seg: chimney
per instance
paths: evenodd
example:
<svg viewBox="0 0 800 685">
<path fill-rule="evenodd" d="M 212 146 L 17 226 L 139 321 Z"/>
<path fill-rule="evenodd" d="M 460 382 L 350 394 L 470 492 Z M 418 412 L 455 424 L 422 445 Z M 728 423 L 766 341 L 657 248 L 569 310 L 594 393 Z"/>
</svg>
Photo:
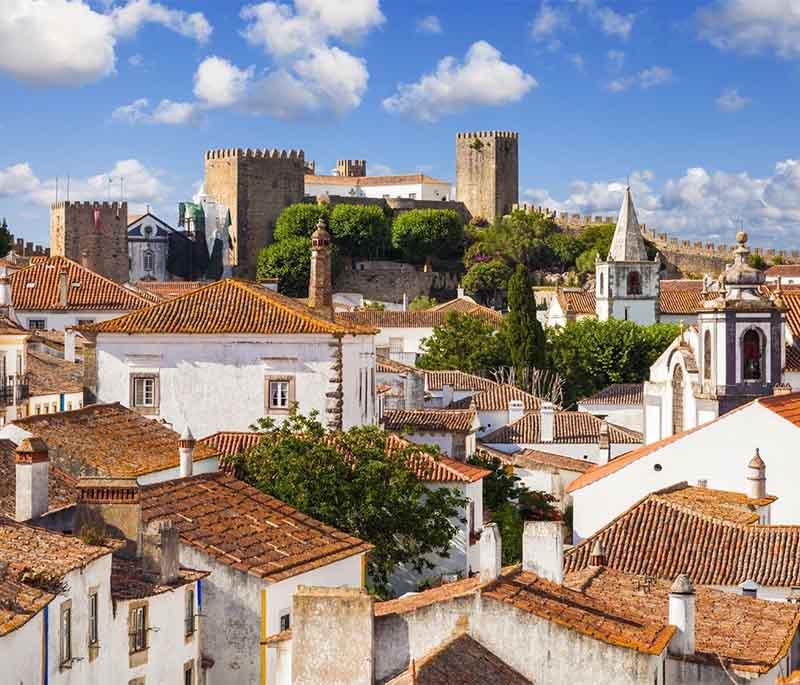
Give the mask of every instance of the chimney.
<svg viewBox="0 0 800 685">
<path fill-rule="evenodd" d="M 402 311 L 407 311 L 408 309 L 408 297 L 406 292 L 403 293 L 402 307 Z"/>
<path fill-rule="evenodd" d="M 465 295 L 465 292 L 463 287 L 458 287 L 457 290 L 457 299 L 463 299 Z"/>
<path fill-rule="evenodd" d="M 759 585 L 755 581 L 748 579 L 739 585 L 741 592 L 742 596 L 753 598 L 757 598 L 758 594 Z"/>
<path fill-rule="evenodd" d="M 520 419 L 524 416 L 524 401 L 517 399 L 511 399 L 508 403 L 508 424 L 512 423 Z"/>
<path fill-rule="evenodd" d="M 480 583 L 485 583 L 490 582 L 498 578 L 501 571 L 502 557 L 501 534 L 497 523 L 489 523 L 484 526 L 480 538 Z"/>
<path fill-rule="evenodd" d="M 542 401 L 540 407 L 540 442 L 552 442 L 554 439 L 554 425 L 555 409 L 552 403 Z"/>
<path fill-rule="evenodd" d="M 76 359 L 76 331 L 71 328 L 65 328 L 64 333 L 64 361 L 75 363 Z"/>
<path fill-rule="evenodd" d="M 678 656 L 692 656 L 695 652 L 695 603 L 696 597 L 692 582 L 686 574 L 680 574 L 676 579 L 670 589 L 669 598 L 668 618 L 669 624 L 677 628 L 676 632 L 671 641 L 668 648 L 669 653 Z"/>
<path fill-rule="evenodd" d="M 708 480 L 706 479 L 698 479 L 696 483 L 696 487 L 701 488 L 707 488 L 708 486 Z"/>
<path fill-rule="evenodd" d="M 372 597 L 363 589 L 340 587 L 308 587 L 300 585 L 293 594 L 291 621 L 292 638 L 291 653 L 291 681 L 293 685 L 318 685 L 323 682 L 332 685 L 374 685 L 374 613 Z M 347 645 L 347 658 L 342 658 L 341 650 L 324 647 L 331 644 L 331 636 L 336 636 L 339 645 Z"/>
<path fill-rule="evenodd" d="M 327 229 L 324 217 L 320 217 L 316 229 L 311 237 L 311 263 L 309 289 L 308 306 L 315 310 L 323 317 L 333 320 L 331 249 L 331 237 Z"/>
<path fill-rule="evenodd" d="M 562 523 L 558 521 L 526 521 L 524 525 L 522 548 L 522 562 L 523 570 L 535 573 L 539 576 L 558 584 L 563 582 L 563 536 Z"/>
<path fill-rule="evenodd" d="M 591 551 L 589 565 L 593 567 L 602 567 L 607 565 L 607 559 L 604 546 L 601 539 L 598 538 L 594 544 Z"/>
<path fill-rule="evenodd" d="M 611 446 L 609 434 L 609 426 L 606 420 L 602 419 L 599 427 L 598 448 L 599 464 L 607 464 L 611 458 Z"/>
<path fill-rule="evenodd" d="M 3 268 L 3 274 L 0 278 L 0 313 L 4 314 L 12 321 L 16 321 L 16 317 L 14 311 L 11 285 L 10 280 Z"/>
<path fill-rule="evenodd" d="M 792 386 L 788 383 L 778 383 L 773 386 L 773 395 L 779 396 L 780 395 L 785 395 L 792 394 L 793 390 Z"/>
<path fill-rule="evenodd" d="M 264 278 L 259 279 L 259 282 L 264 289 L 276 292 L 278 291 L 279 279 L 274 277 Z"/>
<path fill-rule="evenodd" d="M 126 558 L 135 558 L 141 555 L 141 510 L 139 486 L 135 477 L 121 478 L 81 477 L 78 482 L 78 494 L 74 530 L 79 531 L 86 527 L 103 531 L 104 535 L 125 540 L 126 544 L 116 552 Z"/>
<path fill-rule="evenodd" d="M 196 442 L 192 434 L 190 429 L 187 425 L 181 435 L 179 441 L 180 473 L 181 478 L 192 476 L 193 472 L 193 453 Z"/>
<path fill-rule="evenodd" d="M 15 451 L 15 517 L 17 521 L 28 521 L 39 517 L 48 511 L 49 465 L 48 447 L 44 440 L 34 437 L 22 439 Z"/>
<path fill-rule="evenodd" d="M 146 569 L 158 578 L 161 584 L 168 585 L 173 583 L 179 578 L 179 531 L 172 520 L 162 519 L 151 521 L 146 527 L 143 536 L 143 562 Z"/>
<path fill-rule="evenodd" d="M 62 268 L 59 272 L 58 277 L 58 294 L 60 306 L 66 308 L 68 305 L 68 272 L 66 268 Z"/>
<path fill-rule="evenodd" d="M 453 386 L 448 384 L 443 384 L 442 388 L 441 405 L 444 408 L 448 407 L 453 401 Z"/>
<path fill-rule="evenodd" d="M 747 475 L 748 487 L 748 496 L 752 499 L 761 499 L 766 497 L 766 477 L 765 473 L 766 469 L 765 464 L 761 457 L 757 448 L 755 454 L 748 464 L 748 471 Z"/>
</svg>

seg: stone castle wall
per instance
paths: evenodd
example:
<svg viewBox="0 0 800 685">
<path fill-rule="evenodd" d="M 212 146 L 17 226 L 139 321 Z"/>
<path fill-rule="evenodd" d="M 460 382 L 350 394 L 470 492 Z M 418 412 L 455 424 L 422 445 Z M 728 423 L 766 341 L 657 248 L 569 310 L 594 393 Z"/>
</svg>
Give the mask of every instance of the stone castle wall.
<svg viewBox="0 0 800 685">
<path fill-rule="evenodd" d="M 205 155 L 205 193 L 229 207 L 231 213 L 232 263 L 238 275 L 254 277 L 258 253 L 263 247 L 271 242 L 275 221 L 286 206 L 303 201 L 305 165 L 303 150 L 292 150 L 241 149 L 208 150 Z"/>
<path fill-rule="evenodd" d="M 64 256 L 118 283 L 128 282 L 129 266 L 127 243 L 128 206 L 126 202 L 60 202 L 51 205 L 50 234 L 50 253 L 55 256 Z M 98 221 L 94 216 L 99 212 Z"/>
<path fill-rule="evenodd" d="M 443 272 L 427 272 L 416 269 L 413 265 L 396 262 L 365 262 L 345 265 L 334 281 L 334 292 L 357 292 L 362 294 L 365 299 L 401 303 L 405 294 L 409 302 L 421 295 L 430 296 L 444 292 L 456 291 L 459 283 L 459 274 Z"/>
<path fill-rule="evenodd" d="M 518 133 L 503 131 L 458 132 L 456 139 L 456 197 L 465 204 L 472 217 L 483 217 L 490 221 L 509 212 L 518 201 L 519 192 L 518 171 Z"/>
</svg>

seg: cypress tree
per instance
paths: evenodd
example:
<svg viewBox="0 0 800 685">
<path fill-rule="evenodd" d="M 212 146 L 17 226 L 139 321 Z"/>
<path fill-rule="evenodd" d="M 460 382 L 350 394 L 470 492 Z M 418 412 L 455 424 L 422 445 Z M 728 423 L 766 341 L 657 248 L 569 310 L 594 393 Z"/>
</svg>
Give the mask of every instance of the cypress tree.
<svg viewBox="0 0 800 685">
<path fill-rule="evenodd" d="M 508 300 L 510 312 L 506 318 L 506 333 L 512 361 L 518 380 L 522 381 L 525 377 L 525 369 L 534 368 L 541 369 L 545 367 L 546 356 L 544 331 L 538 320 L 532 282 L 525 266 L 520 263 L 508 283 Z"/>
</svg>

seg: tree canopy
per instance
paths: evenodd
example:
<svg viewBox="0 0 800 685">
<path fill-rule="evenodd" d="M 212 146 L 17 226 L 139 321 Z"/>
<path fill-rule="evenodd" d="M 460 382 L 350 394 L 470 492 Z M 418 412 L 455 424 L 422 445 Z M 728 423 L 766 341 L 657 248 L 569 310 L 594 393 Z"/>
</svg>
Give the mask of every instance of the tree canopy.
<svg viewBox="0 0 800 685">
<path fill-rule="evenodd" d="M 509 365 L 510 360 L 507 344 L 501 332 L 479 318 L 468 314 L 450 312 L 441 326 L 434 328 L 432 335 L 422 341 L 423 354 L 417 361 L 417 367 L 433 370 L 442 369 L 457 369 L 470 373 L 477 373 L 498 367 Z"/>
<path fill-rule="evenodd" d="M 328 218 L 330 214 L 329 205 L 319 204 L 298 203 L 286 207 L 281 213 L 276 221 L 273 237 L 276 243 L 292 237 L 304 237 L 309 238 L 315 229 L 320 217 Z"/>
<path fill-rule="evenodd" d="M 372 205 L 360 205 L 338 204 L 333 209 L 330 215 L 330 224 L 329 229 L 334 242 L 344 254 L 354 257 L 371 258 L 377 258 L 391 248 L 391 238 L 389 222 L 384 212 L 380 207 Z"/>
<path fill-rule="evenodd" d="M 257 278 L 278 278 L 278 287 L 280 292 L 291 297 L 307 297 L 310 274 L 311 242 L 310 238 L 299 236 L 292 236 L 266 246 L 259 254 L 257 265 Z"/>
<path fill-rule="evenodd" d="M 416 209 L 401 213 L 394 221 L 392 228 L 392 239 L 394 247 L 410 262 L 419 263 L 427 261 L 432 257 L 450 257 L 459 251 L 463 243 L 464 229 L 463 221 L 459 214 L 452 210 L 426 209 Z"/>
<path fill-rule="evenodd" d="M 541 369 L 545 368 L 546 362 L 545 335 L 537 316 L 537 309 L 534 297 L 533 286 L 527 269 L 520 263 L 508 284 L 509 313 L 504 320 L 506 338 L 512 363 L 519 378 L 525 378 L 524 369 Z"/>
<path fill-rule="evenodd" d="M 436 448 L 417 445 L 387 449 L 389 434 L 373 426 L 356 427 L 344 432 L 327 432 L 315 415 L 304 417 L 293 411 L 280 426 L 268 419 L 261 419 L 255 427 L 265 434 L 260 443 L 232 460 L 238 474 L 247 482 L 262 491 L 329 525 L 373 544 L 375 548 L 368 556 L 369 583 L 381 594 L 388 593 L 388 581 L 398 564 L 404 564 L 420 572 L 433 567 L 426 557 L 432 554 L 447 555 L 451 541 L 457 530 L 455 524 L 467 501 L 457 491 L 442 487 L 428 488 L 408 465 L 413 454 L 426 452 L 438 459 Z"/>
<path fill-rule="evenodd" d="M 474 263 L 464 277 L 462 283 L 465 290 L 476 297 L 482 304 L 497 304 L 498 296 L 501 291 L 505 289 L 512 270 L 504 260 L 497 258 L 486 261 L 482 261 Z"/>
</svg>

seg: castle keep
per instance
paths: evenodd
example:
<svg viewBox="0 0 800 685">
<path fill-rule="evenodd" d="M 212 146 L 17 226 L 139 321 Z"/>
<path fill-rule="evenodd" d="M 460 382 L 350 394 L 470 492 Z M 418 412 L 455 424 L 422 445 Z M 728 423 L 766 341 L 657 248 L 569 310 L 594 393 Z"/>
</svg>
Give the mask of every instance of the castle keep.
<svg viewBox="0 0 800 685">
<path fill-rule="evenodd" d="M 472 217 L 481 217 L 490 221 L 509 213 L 518 201 L 519 190 L 518 133 L 506 131 L 482 131 L 480 132 L 458 133 L 456 139 L 456 199 L 464 203 Z"/>
<path fill-rule="evenodd" d="M 205 193 L 230 209 L 231 264 L 238 275 L 254 277 L 258 253 L 263 247 L 271 242 L 275 222 L 282 210 L 289 205 L 303 201 L 305 164 L 303 151 L 234 149 L 207 150 L 205 157 Z"/>
<path fill-rule="evenodd" d="M 52 256 L 64 256 L 118 283 L 128 282 L 129 266 L 127 240 L 128 206 L 126 202 L 60 202 L 51 205 L 50 238 L 51 252 Z"/>
</svg>

